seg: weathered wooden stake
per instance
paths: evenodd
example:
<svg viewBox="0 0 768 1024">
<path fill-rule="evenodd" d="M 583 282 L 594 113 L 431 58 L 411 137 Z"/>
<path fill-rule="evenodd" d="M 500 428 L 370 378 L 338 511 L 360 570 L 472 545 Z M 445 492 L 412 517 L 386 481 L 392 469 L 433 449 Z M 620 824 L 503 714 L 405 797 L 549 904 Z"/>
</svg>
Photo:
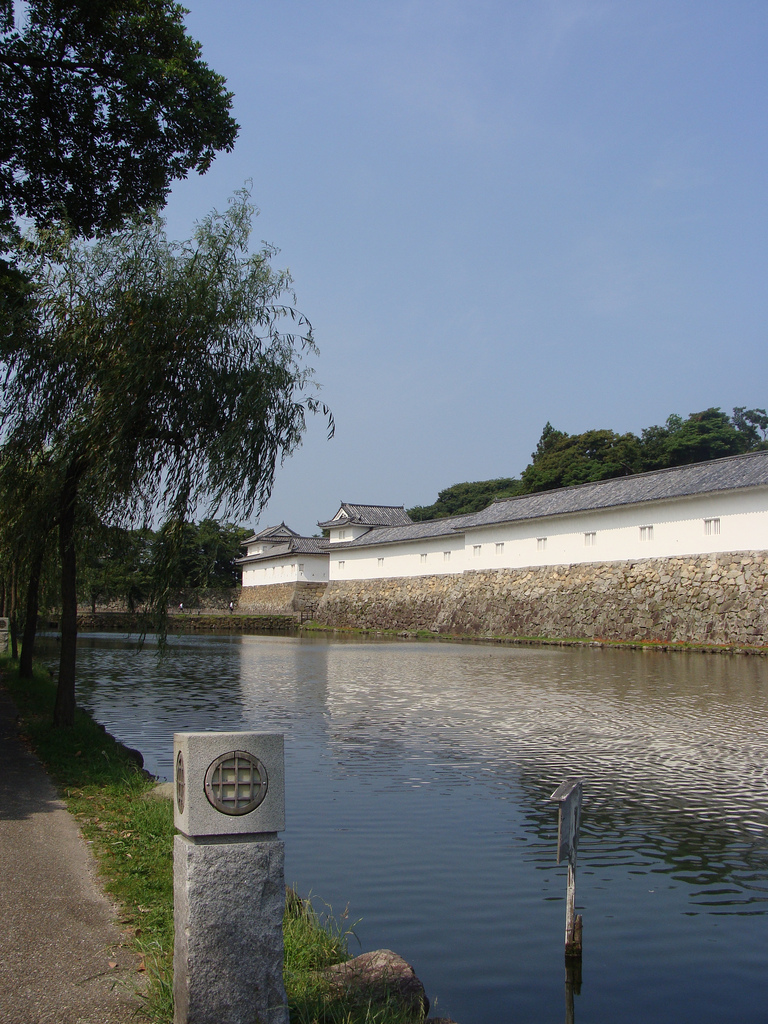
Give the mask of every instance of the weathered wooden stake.
<svg viewBox="0 0 768 1024">
<path fill-rule="evenodd" d="M 568 872 L 566 906 L 565 947 L 565 956 L 580 958 L 582 954 L 582 916 L 575 914 L 575 894 L 577 851 L 581 813 L 582 783 L 580 779 L 572 778 L 564 781 L 553 793 L 549 799 L 559 804 L 558 837 L 558 864 L 565 858 L 568 862 Z"/>
<path fill-rule="evenodd" d="M 575 1024 L 575 1011 L 574 996 L 579 995 L 581 991 L 582 971 L 582 962 L 580 958 L 570 957 L 565 957 L 565 999 L 566 1009 L 565 1024 Z"/>
</svg>

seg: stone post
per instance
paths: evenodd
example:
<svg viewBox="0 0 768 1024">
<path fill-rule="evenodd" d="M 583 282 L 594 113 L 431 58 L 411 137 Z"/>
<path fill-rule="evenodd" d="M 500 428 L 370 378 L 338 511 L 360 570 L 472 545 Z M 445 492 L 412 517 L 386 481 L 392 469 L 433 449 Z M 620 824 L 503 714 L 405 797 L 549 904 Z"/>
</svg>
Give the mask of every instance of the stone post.
<svg viewBox="0 0 768 1024">
<path fill-rule="evenodd" d="M 284 844 L 276 834 L 285 828 L 283 735 L 211 732 L 207 733 L 177 733 L 174 737 L 174 823 L 179 832 L 174 841 L 174 1024 L 289 1024 L 283 979 Z"/>
</svg>

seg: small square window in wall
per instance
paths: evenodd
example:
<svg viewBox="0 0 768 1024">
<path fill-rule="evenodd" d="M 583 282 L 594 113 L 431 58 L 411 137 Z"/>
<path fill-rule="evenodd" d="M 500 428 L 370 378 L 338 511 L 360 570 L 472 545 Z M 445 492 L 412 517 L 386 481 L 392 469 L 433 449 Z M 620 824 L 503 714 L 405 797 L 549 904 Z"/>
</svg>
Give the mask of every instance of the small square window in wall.
<svg viewBox="0 0 768 1024">
<path fill-rule="evenodd" d="M 427 553 L 420 553 L 420 563 L 424 565 L 427 561 Z"/>
<path fill-rule="evenodd" d="M 384 557 L 378 557 L 377 561 L 380 568 L 384 566 Z"/>
<path fill-rule="evenodd" d="M 648 525 L 646 526 L 642 526 L 639 528 L 641 541 L 653 541 L 653 525 Z"/>
<path fill-rule="evenodd" d="M 450 561 L 451 555 L 451 551 L 444 551 L 443 554 L 443 558 L 444 562 L 446 562 Z"/>
<path fill-rule="evenodd" d="M 595 546 L 596 542 L 596 532 L 584 532 L 584 546 Z"/>
<path fill-rule="evenodd" d="M 337 564 L 339 570 L 343 570 L 345 566 L 345 560 L 339 560 Z"/>
<path fill-rule="evenodd" d="M 338 531 L 338 540 L 342 540 L 346 539 L 346 530 L 343 529 Z"/>
<path fill-rule="evenodd" d="M 547 537 L 538 537 L 537 540 L 537 550 L 542 551 L 546 550 L 547 544 Z"/>
<path fill-rule="evenodd" d="M 711 518 L 709 519 L 704 519 L 704 531 L 706 536 L 714 536 L 720 534 L 720 518 Z"/>
<path fill-rule="evenodd" d="M 473 556 L 476 557 L 480 557 L 482 548 L 482 545 L 477 544 L 479 545 L 473 545 Z"/>
<path fill-rule="evenodd" d="M 303 573 L 305 568 L 304 563 L 299 563 L 298 568 L 300 573 Z"/>
<path fill-rule="evenodd" d="M 504 542 L 495 542 L 495 551 L 496 555 L 501 555 L 504 551 Z"/>
</svg>

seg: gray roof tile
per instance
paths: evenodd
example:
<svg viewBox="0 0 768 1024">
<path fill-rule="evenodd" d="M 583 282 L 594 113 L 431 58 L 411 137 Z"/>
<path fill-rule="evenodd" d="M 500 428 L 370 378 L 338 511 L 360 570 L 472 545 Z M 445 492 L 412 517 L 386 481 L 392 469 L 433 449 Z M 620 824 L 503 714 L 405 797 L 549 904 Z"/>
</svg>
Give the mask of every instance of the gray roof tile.
<svg viewBox="0 0 768 1024">
<path fill-rule="evenodd" d="M 489 525 L 648 502 L 756 486 L 768 486 L 768 450 L 706 462 L 670 468 L 531 494 L 496 500 L 487 508 L 468 517 L 467 528 Z"/>
<path fill-rule="evenodd" d="M 261 553 L 246 556 L 236 559 L 237 564 L 253 563 L 258 561 L 271 559 L 292 554 L 323 554 L 327 553 L 330 541 L 326 538 L 306 537 L 295 535 L 287 539 L 284 543 L 274 544 Z"/>
<path fill-rule="evenodd" d="M 332 551 L 391 543 L 399 543 L 460 533 L 472 528 L 598 509 L 757 486 L 768 486 L 768 450 L 666 469 L 514 497 L 497 499 L 487 508 L 479 512 L 387 528 L 379 527 L 354 540 L 332 544 Z"/>
<path fill-rule="evenodd" d="M 405 542 L 452 535 L 462 532 L 467 522 L 472 517 L 469 515 L 456 516 L 418 522 L 410 522 L 406 525 L 391 527 L 377 527 L 355 540 L 334 543 L 330 546 L 332 551 L 348 548 L 357 548 L 374 545 Z"/>
<path fill-rule="evenodd" d="M 281 540 L 290 536 L 297 536 L 299 535 L 283 522 L 278 526 L 267 527 L 242 541 L 241 546 L 256 542 L 258 540 Z"/>
<path fill-rule="evenodd" d="M 319 527 L 326 528 L 340 526 L 347 524 L 370 526 L 394 526 L 411 524 L 412 521 L 402 506 L 391 506 L 361 505 L 342 502 L 340 510 L 345 510 L 348 518 L 344 520 L 334 519 L 318 523 Z"/>
</svg>

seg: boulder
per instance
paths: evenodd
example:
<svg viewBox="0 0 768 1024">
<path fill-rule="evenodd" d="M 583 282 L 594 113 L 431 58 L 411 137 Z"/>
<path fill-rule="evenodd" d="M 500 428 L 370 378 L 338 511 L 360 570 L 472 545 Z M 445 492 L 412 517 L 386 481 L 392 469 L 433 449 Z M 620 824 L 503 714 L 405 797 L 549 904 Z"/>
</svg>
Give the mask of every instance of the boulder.
<svg viewBox="0 0 768 1024">
<path fill-rule="evenodd" d="M 153 787 L 145 792 L 144 798 L 150 800 L 173 800 L 175 795 L 175 788 L 173 782 L 158 783 Z"/>
<path fill-rule="evenodd" d="M 428 1013 L 429 1003 L 424 988 L 411 966 L 402 957 L 390 950 L 380 949 L 360 955 L 346 962 L 329 967 L 322 973 L 333 991 L 355 1003 L 371 1002 L 377 1004 L 386 1004 L 394 1001 L 402 1004 L 404 1010 L 420 1018 Z"/>
</svg>

